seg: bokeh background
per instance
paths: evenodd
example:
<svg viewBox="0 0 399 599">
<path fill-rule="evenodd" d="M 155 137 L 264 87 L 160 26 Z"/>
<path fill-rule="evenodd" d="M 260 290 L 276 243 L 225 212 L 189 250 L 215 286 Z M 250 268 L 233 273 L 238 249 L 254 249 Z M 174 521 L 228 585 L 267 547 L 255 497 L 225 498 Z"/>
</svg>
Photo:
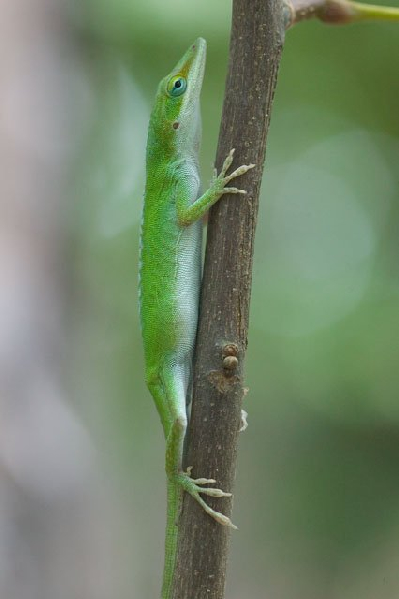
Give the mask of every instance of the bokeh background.
<svg viewBox="0 0 399 599">
<path fill-rule="evenodd" d="M 143 360 L 137 310 L 137 259 L 147 122 L 157 84 L 199 34 L 208 40 L 208 63 L 202 98 L 204 134 L 200 160 L 204 181 L 209 180 L 217 143 L 227 59 L 231 6 L 228 0 L 149 0 L 3 1 L 0 28 L 0 152 L 1 156 L 0 349 L 0 597 L 13 599 L 153 599 L 160 594 L 165 513 L 164 444 L 159 419 L 143 380 Z M 246 378 L 249 427 L 241 437 L 234 514 L 239 531 L 234 534 L 226 595 L 227 599 L 397 599 L 399 595 L 399 116 L 398 25 L 368 24 L 335 28 L 309 21 L 287 33 L 272 117 L 257 234 Z"/>
</svg>

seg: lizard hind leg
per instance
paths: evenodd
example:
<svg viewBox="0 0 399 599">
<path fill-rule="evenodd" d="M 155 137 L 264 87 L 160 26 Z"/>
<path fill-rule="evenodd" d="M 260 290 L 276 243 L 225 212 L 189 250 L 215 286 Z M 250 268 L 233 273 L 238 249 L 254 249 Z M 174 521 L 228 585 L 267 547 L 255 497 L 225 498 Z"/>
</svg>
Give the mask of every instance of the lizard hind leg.
<svg viewBox="0 0 399 599">
<path fill-rule="evenodd" d="M 170 428 L 166 440 L 166 448 L 165 463 L 166 473 L 170 481 L 176 483 L 180 489 L 190 494 L 201 506 L 208 515 L 221 524 L 235 529 L 236 527 L 229 518 L 220 512 L 213 510 L 204 500 L 201 495 L 220 498 L 225 497 L 231 497 L 231 493 L 226 493 L 220 489 L 203 485 L 215 484 L 216 480 L 208 478 L 200 478 L 194 479 L 191 475 L 191 467 L 184 472 L 182 466 L 184 441 L 187 427 L 187 420 L 185 400 L 186 398 L 185 385 L 181 385 L 180 391 L 177 388 L 175 376 L 174 378 L 173 389 L 168 389 L 171 393 L 169 397 L 177 398 L 180 397 L 182 401 L 176 400 L 168 402 L 172 418 Z"/>
</svg>

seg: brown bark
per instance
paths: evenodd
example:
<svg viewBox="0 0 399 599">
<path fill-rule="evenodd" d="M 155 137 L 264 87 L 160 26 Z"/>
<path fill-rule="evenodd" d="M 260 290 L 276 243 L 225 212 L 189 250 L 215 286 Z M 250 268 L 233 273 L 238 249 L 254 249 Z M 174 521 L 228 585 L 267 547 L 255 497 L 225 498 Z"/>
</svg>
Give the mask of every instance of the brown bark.
<svg viewBox="0 0 399 599">
<path fill-rule="evenodd" d="M 247 196 L 226 196 L 211 209 L 208 227 L 208 239 L 203 280 L 194 374 L 194 396 L 187 451 L 186 466 L 193 466 L 193 477 L 215 477 L 218 486 L 227 492 L 233 489 L 235 477 L 237 446 L 243 390 L 243 368 L 247 339 L 254 239 L 268 128 L 284 34 L 284 25 L 281 4 L 276 0 L 234 0 L 229 63 L 216 163 L 219 170 L 224 159 L 232 147 L 236 148 L 233 167 L 254 162 L 257 166 L 232 184 L 249 191 Z M 186 493 L 179 521 L 179 545 L 173 597 L 177 599 L 222 599 L 224 595 L 225 577 L 230 535 L 230 530 L 215 522 Z M 213 499 L 204 497 L 214 509 L 230 515 L 233 503 L 228 499 Z"/>
</svg>

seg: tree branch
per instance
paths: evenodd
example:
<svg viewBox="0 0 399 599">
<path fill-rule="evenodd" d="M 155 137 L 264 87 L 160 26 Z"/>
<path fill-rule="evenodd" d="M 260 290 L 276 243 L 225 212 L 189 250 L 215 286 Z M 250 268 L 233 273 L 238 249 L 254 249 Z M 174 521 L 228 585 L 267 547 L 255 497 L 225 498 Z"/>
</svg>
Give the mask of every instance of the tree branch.
<svg viewBox="0 0 399 599">
<path fill-rule="evenodd" d="M 243 367 L 247 340 L 254 237 L 269 122 L 284 34 L 282 7 L 278 0 L 234 0 L 229 69 L 227 78 L 216 164 L 219 168 L 231 148 L 236 148 L 233 167 L 254 162 L 256 167 L 236 181 L 238 186 L 249 191 L 245 197 L 226 196 L 213 207 L 210 214 L 194 372 L 194 398 L 189 433 L 186 465 L 193 466 L 193 477 L 214 477 L 222 490 L 232 490 L 235 478 L 237 446 L 243 388 Z M 230 530 L 216 523 L 185 493 L 182 512 L 179 519 L 179 545 L 173 595 L 174 599 L 222 599 L 224 595 L 225 577 Z M 213 508 L 230 516 L 232 506 L 230 500 L 205 498 Z"/>
</svg>

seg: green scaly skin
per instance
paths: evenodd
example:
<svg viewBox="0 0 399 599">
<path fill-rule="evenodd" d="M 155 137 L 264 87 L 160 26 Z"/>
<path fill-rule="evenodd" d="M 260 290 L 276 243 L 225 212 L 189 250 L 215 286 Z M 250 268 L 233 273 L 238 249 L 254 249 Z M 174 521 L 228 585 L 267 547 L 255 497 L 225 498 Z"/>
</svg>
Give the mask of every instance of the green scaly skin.
<svg viewBox="0 0 399 599">
<path fill-rule="evenodd" d="M 220 174 L 214 178 L 205 194 L 199 195 L 198 153 L 201 133 L 200 110 L 200 95 L 206 59 L 206 41 L 199 38 L 187 51 L 170 74 L 165 77 L 159 85 L 149 125 L 146 168 L 147 176 L 144 202 L 140 252 L 140 313 L 146 365 L 146 382 L 160 414 L 166 440 L 165 467 L 168 481 L 167 490 L 167 518 L 162 599 L 170 599 L 177 552 L 177 518 L 183 490 L 187 491 L 197 500 L 207 513 L 221 524 L 234 527 L 229 518 L 209 507 L 200 494 L 216 497 L 228 497 L 232 494 L 205 485 L 216 483 L 213 479 L 191 477 L 191 470 L 182 471 L 183 446 L 187 425 L 186 403 L 190 387 L 193 350 L 196 332 L 201 272 L 202 215 L 225 193 L 246 194 L 243 190 L 226 186 L 230 180 L 246 172 L 255 165 L 243 165 L 230 174 L 226 174 L 233 160 L 234 149 L 227 156 Z"/>
</svg>

